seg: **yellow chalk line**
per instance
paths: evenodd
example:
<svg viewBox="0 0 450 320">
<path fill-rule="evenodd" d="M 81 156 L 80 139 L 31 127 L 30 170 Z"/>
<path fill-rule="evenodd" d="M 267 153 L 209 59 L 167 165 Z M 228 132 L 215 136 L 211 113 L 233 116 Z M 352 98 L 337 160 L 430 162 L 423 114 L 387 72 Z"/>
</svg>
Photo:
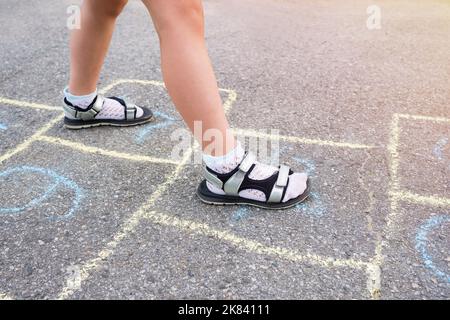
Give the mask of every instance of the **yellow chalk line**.
<svg viewBox="0 0 450 320">
<path fill-rule="evenodd" d="M 350 267 L 356 269 L 361 269 L 366 268 L 368 264 L 359 260 L 345 259 L 336 259 L 329 257 L 325 257 L 313 254 L 301 254 L 293 250 L 279 247 L 269 246 L 259 242 L 242 237 L 237 236 L 230 232 L 213 228 L 206 224 L 185 219 L 181 219 L 172 215 L 153 211 L 149 211 L 145 213 L 145 218 L 157 224 L 176 228 L 191 234 L 208 237 L 212 237 L 231 244 L 243 250 L 262 255 L 269 255 L 274 256 L 295 262 L 307 263 L 324 267 Z"/>
<path fill-rule="evenodd" d="M 392 196 L 394 191 L 398 190 L 399 183 L 398 178 L 399 156 L 398 151 L 399 135 L 400 131 L 399 124 L 399 114 L 394 114 L 391 121 L 389 143 L 387 147 L 389 158 L 389 170 L 390 176 L 389 187 L 390 211 L 386 218 L 386 225 L 383 234 L 387 234 L 389 231 L 394 220 L 398 214 L 398 204 L 397 197 Z M 385 240 L 377 238 L 375 248 L 375 255 L 371 261 L 373 265 L 379 269 L 378 278 L 374 280 L 374 284 L 370 287 L 372 298 L 377 300 L 381 295 L 381 267 L 384 261 L 382 252 L 383 248 L 387 244 Z"/>
<path fill-rule="evenodd" d="M 13 298 L 6 294 L 2 293 L 0 293 L 0 301 L 13 300 Z"/>
<path fill-rule="evenodd" d="M 448 118 L 441 117 L 425 116 L 420 115 L 402 114 L 397 114 L 397 116 L 403 119 L 413 120 L 422 121 L 441 122 L 449 123 L 450 125 L 450 119 Z"/>
<path fill-rule="evenodd" d="M 192 155 L 193 149 L 189 148 L 186 152 L 178 166 L 175 169 L 168 177 L 166 181 L 159 186 L 146 203 L 125 221 L 120 231 L 114 235 L 113 239 L 107 244 L 105 248 L 101 250 L 97 256 L 83 264 L 79 269 L 79 278 L 75 281 L 68 281 L 66 285 L 58 295 L 58 300 L 66 299 L 73 294 L 73 293 L 81 288 L 82 284 L 90 275 L 94 271 L 110 256 L 113 254 L 115 249 L 124 238 L 135 230 L 145 213 L 159 198 L 177 178 L 185 165 L 190 159 Z"/>
<path fill-rule="evenodd" d="M 399 114 L 394 114 L 391 122 L 390 133 L 390 138 L 389 143 L 387 149 L 390 156 L 390 168 L 389 166 L 391 180 L 390 181 L 390 190 L 398 190 L 399 183 L 398 178 L 399 157 L 398 148 L 400 131 L 399 122 Z"/>
<path fill-rule="evenodd" d="M 337 142 L 325 140 L 317 139 L 312 139 L 294 136 L 272 134 L 261 132 L 255 130 L 243 129 L 233 129 L 232 131 L 237 135 L 241 136 L 263 138 L 273 140 L 282 140 L 297 143 L 305 144 L 326 146 L 343 148 L 358 149 L 367 149 L 378 148 L 375 146 L 360 144 L 356 144 L 344 142 Z"/>
<path fill-rule="evenodd" d="M 151 85 L 165 88 L 165 86 L 163 82 L 154 80 L 147 80 L 127 79 L 119 79 L 105 87 L 100 90 L 99 89 L 99 93 L 103 95 L 114 88 L 115 87 L 122 84 L 134 84 L 147 85 Z"/>
<path fill-rule="evenodd" d="M 449 198 L 433 196 L 424 196 L 420 195 L 407 191 L 392 191 L 391 196 L 396 198 L 396 200 L 405 201 L 412 203 L 431 206 L 436 207 L 450 207 L 450 200 Z"/>
<path fill-rule="evenodd" d="M 9 151 L 5 154 L 1 156 L 0 157 L 0 163 L 1 163 L 10 158 L 18 153 L 23 151 L 29 147 L 32 143 L 40 139 L 40 137 L 53 127 L 56 123 L 61 121 L 65 115 L 61 114 L 52 120 L 42 127 L 37 131 L 33 135 L 17 146 L 13 149 Z"/>
<path fill-rule="evenodd" d="M 380 265 L 376 263 L 369 263 L 368 262 L 366 271 L 368 276 L 367 283 L 367 289 L 372 299 L 376 300 L 380 299 L 381 295 L 381 265 Z"/>
<path fill-rule="evenodd" d="M 389 156 L 389 168 L 390 176 L 389 187 L 390 209 L 389 213 L 386 218 L 386 225 L 384 229 L 384 234 L 387 236 L 390 232 L 392 226 L 398 214 L 398 198 L 393 196 L 393 192 L 398 191 L 400 182 L 398 177 L 399 159 L 398 147 L 400 136 L 400 114 L 394 114 L 391 121 L 390 128 L 390 136 L 387 148 Z M 383 252 L 382 254 L 383 249 L 387 244 L 386 240 L 381 239 L 377 241 L 373 262 L 381 268 L 384 261 Z"/>
<path fill-rule="evenodd" d="M 151 85 L 159 87 L 166 88 L 164 82 L 155 80 L 148 80 L 128 79 L 119 79 L 99 91 L 100 94 L 105 94 L 112 89 L 117 86 L 123 84 L 132 84 L 147 85 Z M 223 108 L 224 106 L 225 113 L 229 111 L 237 98 L 237 94 L 234 90 L 228 89 L 219 88 L 219 91 L 228 93 L 227 99 L 224 103 Z"/>
<path fill-rule="evenodd" d="M 373 226 L 373 222 L 372 215 L 375 203 L 374 194 L 366 185 L 363 178 L 363 171 L 371 156 L 369 151 L 365 149 L 366 158 L 361 166 L 357 171 L 358 175 L 358 180 L 361 187 L 368 195 L 368 204 L 365 212 L 367 212 L 367 228 L 370 233 L 374 236 L 375 240 L 375 244 L 382 240 L 382 235 L 378 232 L 374 230 Z M 381 270 L 380 266 L 374 263 L 369 263 L 366 270 L 367 274 L 367 279 L 366 286 L 371 298 L 377 300 L 381 297 L 381 293 L 380 289 L 381 285 Z"/>
<path fill-rule="evenodd" d="M 80 151 L 84 153 L 92 154 L 96 154 L 133 161 L 145 162 L 176 165 L 180 163 L 173 160 L 142 155 L 131 154 L 127 153 L 114 151 L 86 145 L 81 143 L 63 139 L 50 136 L 39 136 L 37 139 L 44 142 L 55 144 L 71 148 Z"/>
<path fill-rule="evenodd" d="M 230 111 L 237 99 L 237 93 L 233 90 L 224 89 L 220 89 L 220 91 L 226 92 L 228 93 L 228 97 L 223 106 L 225 111 L 225 113 L 228 113 Z"/>
<path fill-rule="evenodd" d="M 56 111 L 63 112 L 63 111 L 62 107 L 51 106 L 47 105 L 34 103 L 23 101 L 16 100 L 5 98 L 0 97 L 0 104 L 5 104 L 13 106 L 23 107 L 37 109 L 52 111 Z"/>
</svg>

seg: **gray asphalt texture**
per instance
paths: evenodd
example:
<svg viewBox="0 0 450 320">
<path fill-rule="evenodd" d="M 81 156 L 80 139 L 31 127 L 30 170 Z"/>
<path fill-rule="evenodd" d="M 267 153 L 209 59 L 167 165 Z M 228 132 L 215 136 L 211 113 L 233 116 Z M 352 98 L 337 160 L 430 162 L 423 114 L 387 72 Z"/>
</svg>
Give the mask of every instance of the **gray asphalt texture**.
<svg viewBox="0 0 450 320">
<path fill-rule="evenodd" d="M 392 119 L 395 113 L 450 118 L 450 2 L 442 0 L 416 1 L 376 1 L 381 10 L 381 30 L 368 30 L 366 10 L 374 1 L 204 0 L 208 45 L 220 87 L 234 90 L 238 95 L 229 116 L 234 128 L 260 130 L 278 129 L 280 135 L 372 146 L 369 150 L 281 141 L 281 161 L 296 169 L 311 172 L 314 196 L 303 206 L 276 212 L 247 208 L 206 206 L 194 196 L 201 177 L 201 167 L 187 165 L 148 210 L 208 226 L 247 241 L 239 244 L 230 238 L 197 232 L 191 227 L 179 227 L 144 218 L 120 240 L 107 257 L 100 258 L 67 299 L 450 299 L 450 209 L 444 200 L 438 203 L 399 201 L 393 220 L 390 194 L 392 157 L 389 151 Z M 139 162 L 76 150 L 65 146 L 38 141 L 0 163 L 0 298 L 23 299 L 56 299 L 87 263 L 99 256 L 128 221 L 172 173 L 176 165 Z M 0 2 L 0 97 L 60 107 L 62 91 L 68 80 L 68 37 L 66 9 L 72 1 L 22 1 L 4 0 Z M 422 196 L 450 200 L 450 122 L 400 119 L 398 146 L 398 182 L 401 189 Z M 173 129 L 185 127 L 164 89 L 152 85 L 120 84 L 109 93 L 126 96 L 173 119 L 168 126 L 158 126 L 137 143 L 143 128 L 100 128 L 73 132 L 56 123 L 45 135 L 109 150 L 168 159 L 175 143 L 169 139 Z M 159 62 L 159 45 L 148 14 L 140 1 L 130 1 L 118 23 L 109 55 L 102 74 L 99 89 L 119 79 L 162 80 Z M 33 109 L 0 102 L 0 157 L 20 145 L 60 112 Z M 255 243 L 304 255 L 348 261 L 373 262 L 379 242 L 383 242 L 379 287 L 375 295 L 368 286 L 368 274 L 364 268 L 328 265 L 286 258 L 288 254 L 268 254 L 247 243 Z M 162 116 L 147 128 L 165 121 Z"/>
</svg>

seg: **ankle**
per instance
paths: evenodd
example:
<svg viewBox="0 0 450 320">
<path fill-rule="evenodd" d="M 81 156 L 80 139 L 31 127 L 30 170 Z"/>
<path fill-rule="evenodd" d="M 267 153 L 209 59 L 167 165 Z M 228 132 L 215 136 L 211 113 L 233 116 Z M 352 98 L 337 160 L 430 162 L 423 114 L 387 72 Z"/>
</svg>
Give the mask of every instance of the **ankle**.
<svg viewBox="0 0 450 320">
<path fill-rule="evenodd" d="M 98 94 L 97 89 L 94 91 L 90 93 L 82 95 L 77 95 L 72 93 L 69 89 L 69 87 L 66 87 L 63 92 L 65 97 L 71 104 L 81 108 L 85 108 L 89 106 L 93 101 Z"/>
<path fill-rule="evenodd" d="M 236 168 L 236 167 L 242 160 L 245 154 L 245 150 L 241 146 L 240 142 L 236 142 L 236 147 L 224 155 L 220 156 L 214 156 L 206 154 L 203 154 L 203 160 L 206 166 L 211 169 L 219 173 L 226 173 L 231 171 Z"/>
</svg>

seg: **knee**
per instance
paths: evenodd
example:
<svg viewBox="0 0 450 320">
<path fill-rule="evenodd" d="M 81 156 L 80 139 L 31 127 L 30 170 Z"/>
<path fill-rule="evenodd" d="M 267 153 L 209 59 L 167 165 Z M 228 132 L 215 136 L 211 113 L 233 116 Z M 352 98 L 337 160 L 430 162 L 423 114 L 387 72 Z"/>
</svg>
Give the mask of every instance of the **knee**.
<svg viewBox="0 0 450 320">
<path fill-rule="evenodd" d="M 158 34 L 162 37 L 173 32 L 179 33 L 180 31 L 185 32 L 193 33 L 197 35 L 203 35 L 204 25 L 203 7 L 201 1 L 202 0 L 149 0 L 156 3 L 156 7 L 152 15 L 154 19 L 154 21 Z"/>
</svg>

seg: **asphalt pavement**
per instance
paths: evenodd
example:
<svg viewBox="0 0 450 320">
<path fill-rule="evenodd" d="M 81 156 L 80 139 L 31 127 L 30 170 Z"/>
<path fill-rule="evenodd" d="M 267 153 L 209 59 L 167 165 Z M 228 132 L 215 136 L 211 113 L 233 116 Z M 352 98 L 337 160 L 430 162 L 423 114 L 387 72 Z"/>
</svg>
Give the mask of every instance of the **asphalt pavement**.
<svg viewBox="0 0 450 320">
<path fill-rule="evenodd" d="M 435 299 L 450 299 L 450 3 L 444 0 L 316 1 L 284 0 L 204 0 L 208 46 L 231 123 L 238 132 L 268 140 L 279 147 L 280 161 L 310 174 L 313 185 L 312 197 L 305 204 L 281 212 L 242 207 L 215 207 L 202 204 L 194 194 L 201 177 L 201 166 L 192 164 L 192 148 L 175 161 L 171 155 L 178 142 L 171 139 L 173 131 L 185 127 L 163 87 L 157 37 L 145 8 L 140 1 L 130 1 L 120 18 L 98 87 L 106 93 L 124 96 L 153 109 L 158 117 L 154 123 L 134 128 L 97 128 L 79 131 L 64 130 L 61 120 L 61 92 L 68 80 L 68 48 L 67 9 L 73 1 L 0 1 L 0 263 L 0 299 Z M 374 28 L 372 18 L 381 17 Z"/>
</svg>

